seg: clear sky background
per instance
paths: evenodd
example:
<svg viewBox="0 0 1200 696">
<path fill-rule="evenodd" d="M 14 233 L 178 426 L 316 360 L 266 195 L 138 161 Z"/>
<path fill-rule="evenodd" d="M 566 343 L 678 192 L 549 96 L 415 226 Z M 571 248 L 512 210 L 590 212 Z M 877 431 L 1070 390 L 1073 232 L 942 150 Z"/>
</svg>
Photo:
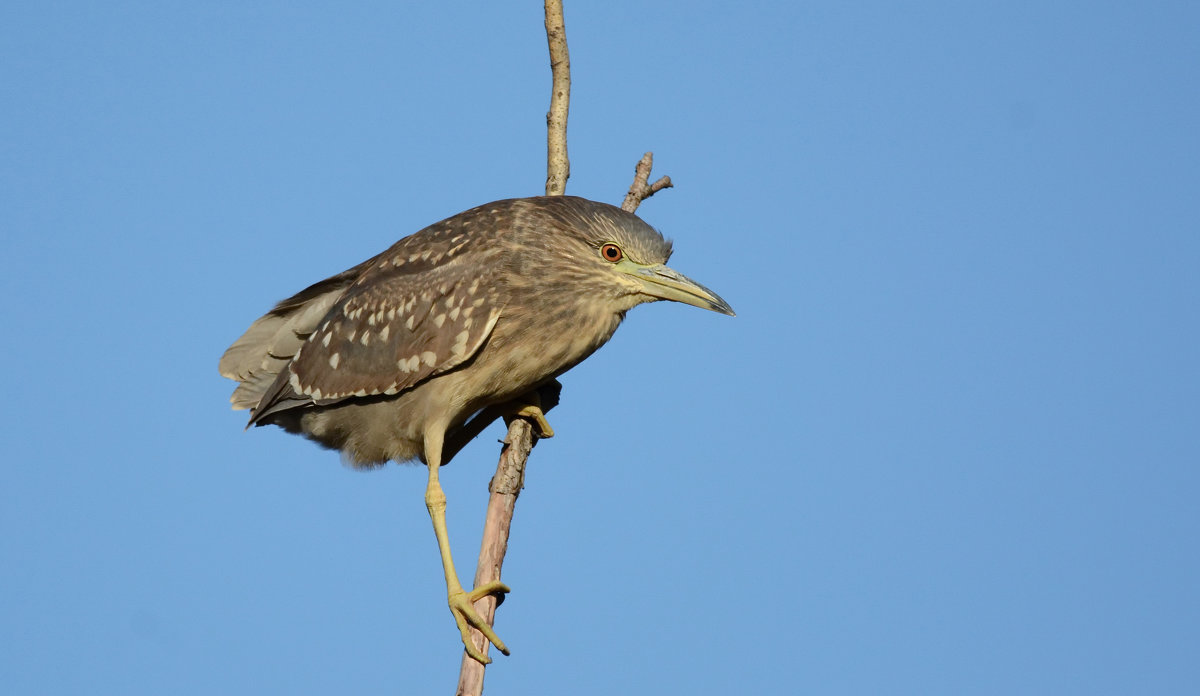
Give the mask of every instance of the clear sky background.
<svg viewBox="0 0 1200 696">
<path fill-rule="evenodd" d="M 569 193 L 619 203 L 644 150 L 678 186 L 646 202 L 640 214 L 677 242 L 672 265 L 722 294 L 740 314 L 734 319 L 667 302 L 635 309 L 610 345 L 565 377 L 563 404 L 550 415 L 558 435 L 534 450 L 503 577 L 513 588 L 496 627 L 514 653 L 488 669 L 487 694 L 1200 694 L 1200 210 L 1200 9 L 1188 2 L 566 2 L 573 75 Z M 224 348 L 275 301 L 375 254 L 403 235 L 481 202 L 542 192 L 549 75 L 540 3 L 7 2 L 0 11 L 0 257 L 3 261 L 3 467 L 0 471 L 0 689 L 10 694 L 450 693 L 462 652 L 448 611 L 418 465 L 354 473 L 332 453 L 271 427 L 244 433 L 215 365 Z M 462 574 L 471 577 L 501 430 L 494 427 L 444 470 L 451 535 Z"/>
</svg>

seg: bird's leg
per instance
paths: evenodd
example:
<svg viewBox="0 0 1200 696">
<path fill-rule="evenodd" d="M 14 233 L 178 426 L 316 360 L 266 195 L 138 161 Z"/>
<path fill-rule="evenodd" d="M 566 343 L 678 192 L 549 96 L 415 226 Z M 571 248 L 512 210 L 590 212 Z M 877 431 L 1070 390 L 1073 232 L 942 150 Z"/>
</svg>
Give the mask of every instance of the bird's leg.
<svg viewBox="0 0 1200 696">
<path fill-rule="evenodd" d="M 544 439 L 554 437 L 554 432 L 545 417 L 545 413 L 542 408 L 542 401 L 539 392 L 535 389 L 505 404 L 504 422 L 508 427 L 515 418 L 523 417 L 531 419 L 535 434 L 540 438 Z"/>
<path fill-rule="evenodd" d="M 436 433 L 427 432 L 425 436 L 425 451 L 429 472 L 428 484 L 425 499 L 432 521 L 439 548 L 446 580 L 449 606 L 461 634 L 466 651 L 474 659 L 486 665 L 492 661 L 475 648 L 470 636 L 469 627 L 477 628 L 502 654 L 508 655 L 509 651 L 493 630 L 474 608 L 474 602 L 488 595 L 508 593 L 511 589 L 499 581 L 488 583 L 468 593 L 464 591 L 457 576 L 452 559 L 445 516 L 446 498 L 438 480 L 443 435 L 440 430 Z"/>
</svg>

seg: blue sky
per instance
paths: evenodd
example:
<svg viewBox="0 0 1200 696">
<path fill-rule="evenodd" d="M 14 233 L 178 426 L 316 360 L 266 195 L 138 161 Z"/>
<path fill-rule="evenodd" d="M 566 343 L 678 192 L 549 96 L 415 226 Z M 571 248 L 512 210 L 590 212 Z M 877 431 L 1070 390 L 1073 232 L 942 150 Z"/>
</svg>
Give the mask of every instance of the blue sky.
<svg viewBox="0 0 1200 696">
<path fill-rule="evenodd" d="M 514 652 L 488 669 L 487 693 L 1194 694 L 1200 681 L 1199 361 L 1200 13 L 1192 3 L 567 3 L 567 22 L 574 76 L 568 193 L 618 203 L 644 150 L 677 183 L 639 211 L 677 243 L 672 265 L 722 294 L 739 311 L 736 320 L 668 302 L 635 309 L 609 345 L 565 377 L 563 404 L 550 415 L 558 435 L 534 450 L 503 577 L 513 588 L 496 626 Z M 342 467 L 336 455 L 272 428 L 244 432 L 215 364 L 223 349 L 276 300 L 373 255 L 408 233 L 481 202 L 542 192 L 549 71 L 538 3 L 60 3 L 8 4 L 0 11 L 0 254 L 5 262 L 5 464 L 0 473 L 0 679 L 7 693 L 443 693 L 453 688 L 460 656 L 424 502 L 425 471 L 411 464 L 363 474 Z M 463 576 L 472 575 L 499 428 L 468 447 L 443 473 L 454 549 Z"/>
</svg>

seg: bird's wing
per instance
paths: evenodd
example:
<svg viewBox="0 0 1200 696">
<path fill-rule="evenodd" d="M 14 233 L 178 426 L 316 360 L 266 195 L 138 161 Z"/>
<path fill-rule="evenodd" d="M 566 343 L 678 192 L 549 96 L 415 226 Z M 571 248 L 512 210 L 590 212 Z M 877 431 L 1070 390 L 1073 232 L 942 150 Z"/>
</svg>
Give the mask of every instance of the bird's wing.
<svg viewBox="0 0 1200 696">
<path fill-rule="evenodd" d="M 256 406 L 253 422 L 270 413 L 308 403 L 325 405 L 353 397 L 396 394 L 469 359 L 486 341 L 501 313 L 499 286 L 492 271 L 480 272 L 468 264 L 449 263 L 412 270 L 391 268 L 386 260 L 364 273 L 332 306 Z"/>
<path fill-rule="evenodd" d="M 258 404 L 263 394 L 338 300 L 363 272 L 372 259 L 342 273 L 317 283 L 278 303 L 271 311 L 254 322 L 244 334 L 226 350 L 219 362 L 219 372 L 222 376 L 242 382 L 230 397 L 234 409 L 252 408 Z"/>
</svg>

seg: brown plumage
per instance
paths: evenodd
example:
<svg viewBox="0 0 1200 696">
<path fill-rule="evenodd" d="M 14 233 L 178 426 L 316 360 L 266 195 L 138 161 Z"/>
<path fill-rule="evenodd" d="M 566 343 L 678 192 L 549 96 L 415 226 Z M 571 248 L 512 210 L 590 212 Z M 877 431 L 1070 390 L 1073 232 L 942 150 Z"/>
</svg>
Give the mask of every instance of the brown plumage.
<svg viewBox="0 0 1200 696">
<path fill-rule="evenodd" d="M 444 541 L 444 501 L 435 471 L 444 462 L 444 443 L 459 435 L 468 417 L 486 407 L 528 401 L 526 397 L 590 355 L 610 338 L 628 310 L 644 302 L 667 298 L 732 315 L 722 298 L 665 266 L 672 245 L 637 217 L 611 205 L 565 196 L 498 201 L 463 212 L 404 238 L 374 258 L 295 294 L 258 320 L 225 353 L 219 364 L 220 374 L 240 382 L 231 399 L 235 408 L 251 408 L 250 425 L 275 424 L 339 451 L 355 466 L 369 466 L 421 457 L 430 467 L 429 505 L 440 543 Z M 454 597 L 462 594 L 445 546 L 443 550 L 451 607 L 460 623 L 478 626 L 477 616 Z"/>
</svg>

